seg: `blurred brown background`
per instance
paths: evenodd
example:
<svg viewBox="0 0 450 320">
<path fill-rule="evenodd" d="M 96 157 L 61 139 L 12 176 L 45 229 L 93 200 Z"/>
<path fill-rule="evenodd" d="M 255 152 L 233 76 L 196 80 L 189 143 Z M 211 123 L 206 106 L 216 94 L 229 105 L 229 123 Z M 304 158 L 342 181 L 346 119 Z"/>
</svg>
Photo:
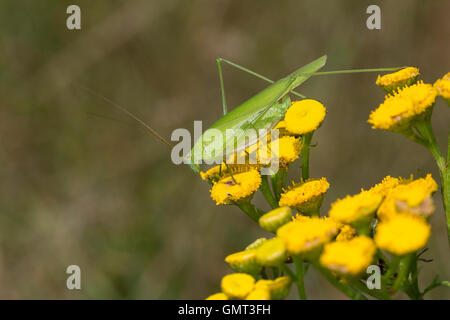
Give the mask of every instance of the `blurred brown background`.
<svg viewBox="0 0 450 320">
<path fill-rule="evenodd" d="M 327 70 L 411 65 L 420 67 L 424 80 L 430 82 L 448 72 L 450 51 L 449 1 L 243 1 L 126 1 L 122 0 L 70 1 L 53 0 L 39 1 L 1 0 L 0 8 L 0 298 L 111 298 L 192 299 L 203 298 L 219 289 L 220 277 L 231 271 L 223 261 L 225 255 L 243 248 L 255 238 L 265 234 L 235 207 L 217 207 L 209 197 L 208 185 L 186 167 L 172 165 L 168 148 L 141 130 L 106 102 L 80 89 L 79 85 L 86 86 L 125 106 L 168 138 L 175 128 L 193 129 L 193 120 L 203 120 L 206 127 L 222 115 L 215 57 L 224 57 L 276 79 L 324 54 L 328 54 Z M 438 180 L 438 172 L 431 156 L 426 150 L 397 134 L 371 130 L 366 121 L 370 111 L 383 100 L 383 92 L 374 85 L 376 74 L 316 76 L 299 88 L 302 93 L 323 101 L 328 110 L 325 122 L 313 140 L 319 144 L 312 152 L 311 175 L 328 177 L 331 187 L 322 208 L 323 215 L 335 199 L 371 186 L 388 174 L 395 176 L 423 175 L 429 171 Z M 437 273 L 444 279 L 450 279 L 450 260 L 441 201 L 436 194 L 436 212 L 432 219 L 433 233 L 426 257 L 436 259 L 422 268 L 421 283 L 428 284 Z M 229 104 L 235 106 L 264 87 L 266 83 L 225 66 L 225 80 Z M 343 297 L 313 270 L 307 277 L 306 287 L 310 298 L 330 299 Z M 433 119 L 436 136 L 444 150 L 449 127 L 450 109 L 438 101 Z M 77 3 L 82 9 L 82 30 L 69 32 L 66 27 L 66 7 Z M 82 273 L 82 291 L 66 290 L 66 267 L 71 264 L 80 265 Z M 371 4 L 381 5 L 382 29 L 371 31 L 366 28 L 366 7 Z M 450 299 L 449 289 L 437 289 L 427 296 L 436 299 Z M 292 179 L 299 179 L 300 169 L 297 161 L 290 171 Z M 123 120 L 118 122 L 96 116 L 97 114 Z"/>
</svg>

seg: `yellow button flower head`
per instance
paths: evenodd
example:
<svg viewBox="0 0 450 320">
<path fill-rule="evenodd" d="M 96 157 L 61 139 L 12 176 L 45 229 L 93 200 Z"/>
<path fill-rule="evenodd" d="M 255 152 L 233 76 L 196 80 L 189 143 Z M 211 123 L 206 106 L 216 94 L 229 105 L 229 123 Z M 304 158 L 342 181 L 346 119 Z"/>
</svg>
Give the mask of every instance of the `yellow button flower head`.
<svg viewBox="0 0 450 320">
<path fill-rule="evenodd" d="M 200 174 L 202 180 L 212 183 L 216 182 L 222 178 L 228 177 L 232 174 L 236 174 L 248 171 L 252 169 L 258 169 L 257 165 L 242 164 L 230 163 L 228 164 L 222 163 L 211 168 L 205 172 L 201 171 Z"/>
<path fill-rule="evenodd" d="M 246 172 L 235 174 L 233 176 L 223 178 L 217 182 L 216 181 L 210 191 L 212 199 L 215 200 L 217 205 L 224 204 L 230 204 L 237 201 L 251 197 L 254 193 L 259 187 L 261 183 L 261 177 L 259 173 L 256 169 L 252 169 Z"/>
<path fill-rule="evenodd" d="M 398 256 L 404 255 L 418 250 L 424 247 L 426 244 L 430 235 L 430 226 L 423 218 L 408 214 L 401 213 L 394 216 L 386 221 L 381 221 L 377 226 L 375 236 L 374 238 L 377 246 L 381 249 L 389 252 Z"/>
<path fill-rule="evenodd" d="M 426 177 L 410 181 L 406 181 L 400 184 L 391 190 L 379 208 L 377 214 L 380 219 L 388 219 L 400 212 L 407 211 L 412 214 L 428 217 L 434 210 L 434 205 L 431 196 L 433 193 L 437 191 L 438 186 L 436 182 L 432 177 L 430 173 Z"/>
<path fill-rule="evenodd" d="M 275 129 L 284 129 L 286 128 L 286 124 L 284 120 L 281 120 L 281 122 L 280 120 L 274 128 Z"/>
<path fill-rule="evenodd" d="M 434 104 L 437 92 L 432 85 L 419 82 L 416 84 L 399 90 L 393 95 L 387 96 L 384 102 L 375 110 L 371 112 L 368 122 L 372 124 L 372 128 L 394 131 L 402 131 L 409 127 L 411 121 L 415 119 L 419 115 L 423 114 L 427 111 L 429 111 Z"/>
<path fill-rule="evenodd" d="M 325 194 L 329 187 L 329 184 L 326 178 L 321 178 L 319 179 L 311 179 L 304 182 L 298 184 L 294 184 L 283 193 L 282 192 L 281 197 L 279 203 L 280 206 L 284 206 L 295 207 L 301 212 L 307 215 L 314 214 L 318 212 L 322 203 Z"/>
<path fill-rule="evenodd" d="M 380 204 L 382 200 L 382 196 L 377 193 L 369 191 L 363 191 L 357 195 L 351 196 L 349 195 L 342 199 L 339 199 L 332 204 L 329 213 L 329 217 L 344 224 L 349 224 L 354 226 L 363 223 L 363 224 L 368 222 L 373 218 L 373 214 Z"/>
<path fill-rule="evenodd" d="M 380 129 L 394 131 L 400 131 L 409 125 L 411 120 L 415 115 L 412 101 L 408 99 L 395 96 L 397 97 L 389 97 L 375 110 L 371 112 L 368 122 L 371 124 L 373 129 Z"/>
<path fill-rule="evenodd" d="M 200 171 L 200 175 L 202 179 L 203 180 L 214 181 L 218 180 L 221 176 L 222 172 L 225 172 L 227 169 L 225 164 L 221 164 L 216 166 L 215 166 L 206 171 L 207 172 Z"/>
<path fill-rule="evenodd" d="M 228 296 L 221 292 L 220 293 L 216 293 L 207 297 L 205 300 L 228 300 Z"/>
<path fill-rule="evenodd" d="M 344 275 L 356 276 L 364 272 L 371 263 L 373 259 L 376 249 L 375 243 L 371 238 L 364 236 L 359 236 L 347 241 L 343 241 L 333 242 L 325 245 L 324 250 L 320 258 L 320 263 L 326 268 Z"/>
<path fill-rule="evenodd" d="M 270 232 L 275 232 L 278 228 L 291 220 L 292 212 L 290 208 L 285 206 L 283 207 L 277 208 L 267 213 L 260 217 L 259 221 L 259 225 L 264 229 Z"/>
<path fill-rule="evenodd" d="M 386 92 L 390 93 L 401 87 L 412 85 L 416 82 L 417 78 L 420 74 L 418 68 L 412 67 L 408 67 L 393 73 L 387 74 L 383 76 L 378 75 L 378 77 L 376 81 L 376 85 L 381 86 Z"/>
<path fill-rule="evenodd" d="M 291 219 L 294 221 L 310 221 L 308 220 L 312 217 L 308 216 L 305 216 L 300 214 L 296 214 L 296 216 Z"/>
<path fill-rule="evenodd" d="M 293 135 L 291 133 L 287 131 L 286 126 L 286 124 L 284 120 L 281 120 L 275 125 L 273 129 L 278 129 L 278 137 L 282 137 L 288 135 Z M 271 133 L 269 131 L 269 138 L 270 140 L 270 135 Z"/>
<path fill-rule="evenodd" d="M 259 264 L 263 266 L 278 266 L 285 261 L 286 257 L 286 252 L 283 241 L 278 238 L 273 238 L 263 243 L 256 251 L 256 259 Z"/>
<path fill-rule="evenodd" d="M 336 241 L 345 241 L 349 240 L 353 238 L 357 235 L 357 231 L 352 227 L 349 225 L 343 225 L 340 229 L 340 231 L 337 237 L 336 236 Z"/>
<path fill-rule="evenodd" d="M 399 184 L 401 180 L 399 178 L 395 178 L 390 176 L 386 176 L 381 182 L 372 187 L 369 191 L 380 194 L 383 198 L 384 197 L 394 188 Z"/>
<path fill-rule="evenodd" d="M 245 300 L 270 300 L 271 298 L 271 296 L 269 290 L 265 288 L 255 288 L 246 298 Z"/>
<path fill-rule="evenodd" d="M 301 151 L 302 145 L 300 138 L 296 138 L 291 136 L 285 136 L 278 139 L 279 147 L 279 151 L 278 156 L 280 163 L 280 167 L 285 168 L 289 164 L 298 158 Z"/>
<path fill-rule="evenodd" d="M 328 218 L 323 218 L 313 217 L 310 218 L 292 221 L 283 226 L 278 229 L 277 234 L 278 237 L 283 240 L 286 250 L 293 254 L 311 253 L 313 249 L 317 249 L 321 247 L 321 245 L 327 242 L 337 234 L 339 227 L 338 223 Z"/>
<path fill-rule="evenodd" d="M 253 275 L 255 275 L 259 273 L 262 267 L 256 260 L 256 252 L 255 248 L 250 250 L 246 250 L 231 254 L 226 257 L 225 260 L 230 266 L 231 268 L 237 272 L 246 273 Z"/>
<path fill-rule="evenodd" d="M 289 292 L 290 288 L 292 282 L 290 277 L 286 276 L 282 276 L 277 278 L 273 280 L 261 280 L 257 281 L 255 285 L 255 289 L 266 289 L 270 292 L 271 300 L 280 300 L 285 298 Z"/>
<path fill-rule="evenodd" d="M 243 273 L 233 273 L 235 274 L 230 274 L 223 277 L 221 283 L 222 292 L 226 294 L 228 297 L 238 299 L 245 299 L 249 293 L 254 289 L 255 281 L 253 277 L 247 274 Z"/>
<path fill-rule="evenodd" d="M 275 151 L 270 143 L 264 144 L 258 149 L 258 159 L 259 163 L 264 164 L 270 164 L 272 156 L 277 156 L 280 168 L 285 168 L 292 162 L 296 160 L 299 156 L 301 151 L 302 145 L 301 139 L 291 136 L 284 136 L 272 142 L 274 143 L 278 143 L 278 151 Z M 275 153 L 274 155 L 271 153 Z"/>
<path fill-rule="evenodd" d="M 418 83 L 404 88 L 398 91 L 395 95 L 401 97 L 409 99 L 413 102 L 414 106 L 414 110 L 417 115 L 421 114 L 426 111 L 431 107 L 432 107 L 435 101 L 437 94 L 436 88 L 435 90 L 431 84 L 422 83 L 424 81 L 419 81 Z"/>
<path fill-rule="evenodd" d="M 317 129 L 320 125 L 325 117 L 326 111 L 325 107 L 319 102 L 315 100 L 309 99 L 305 99 L 300 101 L 294 101 L 290 107 L 286 112 L 284 122 L 286 129 L 290 132 L 294 134 L 304 134 L 309 133 Z"/>
<path fill-rule="evenodd" d="M 442 78 L 437 80 L 434 84 L 434 87 L 437 91 L 438 95 L 443 97 L 446 101 L 449 106 L 450 106 L 450 72 L 449 72 Z"/>
</svg>

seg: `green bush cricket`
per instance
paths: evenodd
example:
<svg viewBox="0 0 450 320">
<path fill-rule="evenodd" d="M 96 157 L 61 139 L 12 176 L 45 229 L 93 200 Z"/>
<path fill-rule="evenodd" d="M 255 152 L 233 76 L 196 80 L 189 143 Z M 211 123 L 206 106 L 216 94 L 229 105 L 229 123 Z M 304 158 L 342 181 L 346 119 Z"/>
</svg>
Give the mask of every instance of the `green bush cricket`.
<svg viewBox="0 0 450 320">
<path fill-rule="evenodd" d="M 223 58 L 216 59 L 219 77 L 222 101 L 223 116 L 201 135 L 188 154 L 183 155 L 183 162 L 189 165 L 194 172 L 198 173 L 202 162 L 211 163 L 220 163 L 233 153 L 242 150 L 264 138 L 264 134 L 259 136 L 258 131 L 267 132 L 275 126 L 284 116 L 291 103 L 289 94 L 296 95 L 302 99 L 307 98 L 294 90 L 312 76 L 349 73 L 392 71 L 398 70 L 403 67 L 387 68 L 365 69 L 345 70 L 318 72 L 326 63 L 327 56 L 325 55 L 300 68 L 276 82 L 255 72 Z M 240 70 L 271 83 L 270 85 L 229 112 L 228 113 L 222 71 L 222 61 Z M 104 96 L 94 93 L 125 113 L 139 123 L 151 134 L 164 143 L 172 147 L 172 145 L 152 128 L 126 109 L 118 105 Z M 219 139 L 213 138 L 211 142 L 211 134 L 213 130 L 220 135 Z M 92 93 L 91 89 L 84 88 Z"/>
</svg>

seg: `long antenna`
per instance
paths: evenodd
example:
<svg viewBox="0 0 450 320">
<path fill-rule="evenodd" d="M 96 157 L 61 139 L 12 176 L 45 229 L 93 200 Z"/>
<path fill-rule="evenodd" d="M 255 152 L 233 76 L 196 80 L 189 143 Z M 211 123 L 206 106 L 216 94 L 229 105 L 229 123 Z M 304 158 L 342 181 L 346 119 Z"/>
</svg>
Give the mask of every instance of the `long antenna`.
<svg viewBox="0 0 450 320">
<path fill-rule="evenodd" d="M 80 88 L 106 101 L 118 109 L 123 112 L 136 121 L 142 126 L 152 135 L 162 142 L 167 145 L 171 148 L 173 147 L 171 143 L 169 142 L 159 134 L 152 128 L 128 110 L 103 95 L 88 88 L 82 85 L 78 85 Z"/>
</svg>

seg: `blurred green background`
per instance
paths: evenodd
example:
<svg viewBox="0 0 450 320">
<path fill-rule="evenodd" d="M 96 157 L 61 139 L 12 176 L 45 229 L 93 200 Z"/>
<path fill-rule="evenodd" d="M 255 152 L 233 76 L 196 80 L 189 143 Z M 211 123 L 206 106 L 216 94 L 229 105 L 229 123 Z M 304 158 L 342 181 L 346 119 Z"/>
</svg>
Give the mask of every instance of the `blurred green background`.
<svg viewBox="0 0 450 320">
<path fill-rule="evenodd" d="M 215 57 L 224 57 L 276 79 L 326 53 L 329 58 L 325 70 L 413 65 L 420 67 L 424 81 L 432 82 L 449 70 L 450 42 L 449 1 L 297 1 L 123 1 L 1 0 L 0 8 L 0 298 L 198 299 L 218 291 L 221 276 L 231 271 L 223 261 L 227 254 L 242 249 L 255 238 L 266 234 L 235 207 L 216 206 L 209 196 L 208 185 L 186 167 L 172 164 L 168 148 L 144 132 L 109 104 L 79 88 L 86 86 L 125 106 L 168 139 L 175 128 L 193 129 L 193 120 L 202 120 L 207 127 L 222 114 Z M 371 130 L 366 121 L 369 114 L 383 99 L 383 92 L 373 84 L 377 74 L 315 76 L 298 90 L 325 103 L 328 111 L 324 124 L 314 137 L 317 147 L 312 150 L 311 171 L 313 177 L 326 176 L 332 185 L 322 208 L 323 215 L 335 199 L 371 186 L 387 175 L 402 176 L 432 174 L 438 181 L 438 172 L 431 156 L 426 150 L 397 134 Z M 430 250 L 425 256 L 436 260 L 423 266 L 420 282 L 427 285 L 437 273 L 444 279 L 450 279 L 450 260 L 441 201 L 437 193 Z M 235 106 L 263 88 L 267 84 L 244 73 L 225 67 L 225 82 L 229 104 Z M 310 298 L 331 299 L 344 297 L 312 270 L 305 283 Z M 437 138 L 444 149 L 449 127 L 450 109 L 441 100 L 436 104 L 433 122 Z M 66 7 L 78 3 L 82 12 L 82 30 L 69 32 L 66 27 Z M 66 289 L 66 267 L 72 264 L 80 265 L 82 274 L 82 291 Z M 371 4 L 381 5 L 382 30 L 366 29 L 366 7 Z M 427 296 L 437 299 L 450 299 L 449 290 L 437 289 Z M 300 169 L 297 161 L 290 171 L 291 178 L 298 180 Z M 264 205 L 259 194 L 255 201 Z M 112 122 L 104 117 L 122 120 Z"/>
</svg>

